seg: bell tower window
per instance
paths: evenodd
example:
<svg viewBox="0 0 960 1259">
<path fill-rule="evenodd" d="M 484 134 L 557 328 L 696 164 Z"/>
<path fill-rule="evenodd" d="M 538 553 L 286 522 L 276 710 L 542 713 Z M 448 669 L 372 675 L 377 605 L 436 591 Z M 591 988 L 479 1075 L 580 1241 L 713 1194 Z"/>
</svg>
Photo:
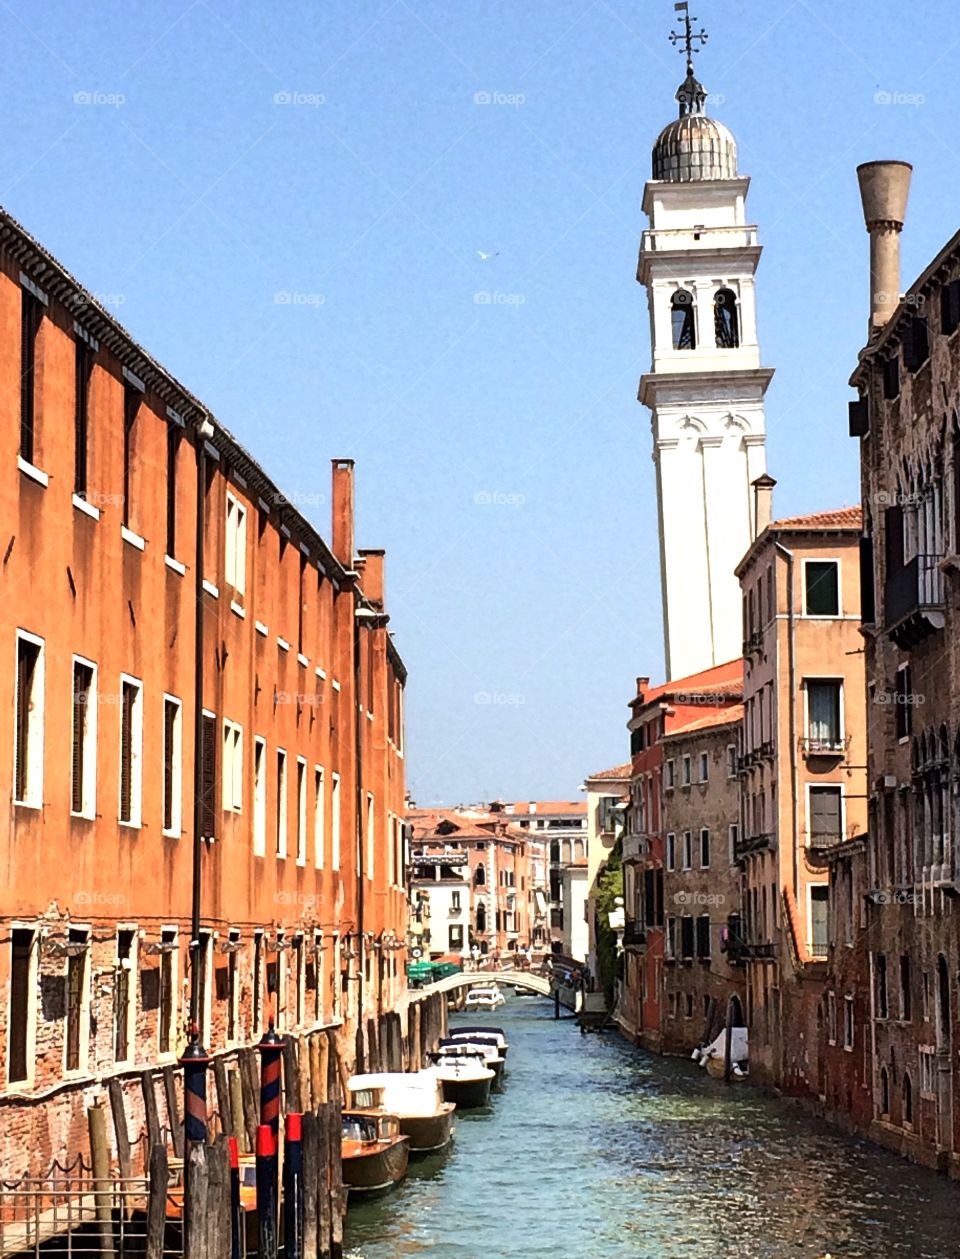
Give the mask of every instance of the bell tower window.
<svg viewBox="0 0 960 1259">
<path fill-rule="evenodd" d="M 729 289 L 723 288 L 718 290 L 715 296 L 715 335 L 717 348 L 729 349 L 738 348 L 740 343 L 739 328 L 739 321 L 736 295 Z"/>
<path fill-rule="evenodd" d="M 673 295 L 671 302 L 672 336 L 674 350 L 692 350 L 696 348 L 695 309 L 693 295 L 685 289 L 679 289 Z"/>
</svg>

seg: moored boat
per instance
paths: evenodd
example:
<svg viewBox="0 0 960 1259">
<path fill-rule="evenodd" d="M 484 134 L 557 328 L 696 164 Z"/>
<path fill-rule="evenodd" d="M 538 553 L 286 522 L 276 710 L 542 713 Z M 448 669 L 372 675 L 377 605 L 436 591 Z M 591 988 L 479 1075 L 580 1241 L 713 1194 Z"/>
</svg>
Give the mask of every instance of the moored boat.
<svg viewBox="0 0 960 1259">
<path fill-rule="evenodd" d="M 466 1008 L 483 1009 L 494 1009 L 505 1003 L 505 998 L 497 985 L 472 987 L 466 994 L 465 1002 Z"/>
<path fill-rule="evenodd" d="M 494 1071 L 495 1078 L 493 1087 L 499 1089 L 502 1083 L 505 1063 L 495 1044 L 489 1040 L 485 1041 L 475 1037 L 463 1038 L 444 1037 L 439 1040 L 440 1049 L 452 1054 L 463 1055 L 479 1054 L 487 1067 Z"/>
<path fill-rule="evenodd" d="M 409 1154 L 409 1140 L 401 1134 L 398 1119 L 393 1115 L 370 1110 L 351 1110 L 343 1112 L 342 1125 L 342 1158 L 343 1180 L 352 1192 L 369 1193 L 389 1189 L 403 1179 L 407 1170 Z"/>
<path fill-rule="evenodd" d="M 459 1050 L 454 1046 L 431 1055 L 433 1070 L 441 1084 L 445 1101 L 454 1102 L 458 1109 L 468 1109 L 484 1107 L 489 1104 L 491 1088 L 495 1078 L 495 1072 L 485 1064 L 482 1053 L 475 1049 Z"/>
<path fill-rule="evenodd" d="M 483 1025 L 458 1025 L 451 1028 L 449 1034 L 450 1038 L 455 1040 L 476 1041 L 495 1044 L 501 1058 L 506 1058 L 509 1047 L 504 1030 L 499 1027 Z"/>
<path fill-rule="evenodd" d="M 434 1071 L 427 1070 L 411 1073 L 370 1073 L 352 1076 L 348 1081 L 351 1107 L 358 1109 L 379 1111 L 397 1116 L 401 1134 L 407 1137 L 411 1154 L 433 1153 L 444 1149 L 452 1140 L 455 1104 L 444 1099 L 442 1087 Z"/>
</svg>

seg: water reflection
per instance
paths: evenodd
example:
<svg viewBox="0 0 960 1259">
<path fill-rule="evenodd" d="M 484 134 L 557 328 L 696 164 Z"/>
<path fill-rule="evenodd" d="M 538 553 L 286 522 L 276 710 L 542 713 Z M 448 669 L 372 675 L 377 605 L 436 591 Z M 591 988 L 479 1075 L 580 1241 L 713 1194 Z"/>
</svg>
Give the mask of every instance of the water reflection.
<svg viewBox="0 0 960 1259">
<path fill-rule="evenodd" d="M 848 1140 L 785 1104 L 764 1098 L 743 1085 L 725 1086 L 684 1061 L 653 1059 L 611 1034 L 580 1037 L 568 1021 L 554 1022 L 549 1003 L 513 1000 L 487 1020 L 506 1027 L 510 1044 L 507 1085 L 487 1114 L 460 1115 L 452 1151 L 412 1165 L 407 1181 L 387 1198 L 351 1207 L 346 1228 L 348 1248 L 360 1259 L 379 1259 L 428 1254 L 433 1259 L 559 1259 L 571 1255 L 592 1259 L 813 1259 L 828 1252 L 838 1259 L 945 1259 L 959 1255 L 960 1188 L 866 1143 Z"/>
</svg>

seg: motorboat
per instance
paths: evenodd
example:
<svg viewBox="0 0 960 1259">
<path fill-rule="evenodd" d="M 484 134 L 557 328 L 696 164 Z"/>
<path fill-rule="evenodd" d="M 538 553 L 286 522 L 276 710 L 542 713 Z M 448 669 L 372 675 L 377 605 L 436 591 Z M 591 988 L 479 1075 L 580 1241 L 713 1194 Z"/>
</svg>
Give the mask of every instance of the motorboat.
<svg viewBox="0 0 960 1259">
<path fill-rule="evenodd" d="M 509 1047 L 504 1030 L 502 1028 L 489 1025 L 458 1025 L 450 1029 L 449 1036 L 455 1040 L 474 1041 L 494 1044 L 498 1050 L 499 1056 L 506 1059 Z"/>
<path fill-rule="evenodd" d="M 372 1110 L 395 1115 L 399 1121 L 400 1132 L 408 1139 L 411 1154 L 433 1153 L 444 1149 L 452 1141 L 455 1103 L 444 1100 L 443 1090 L 435 1072 L 430 1069 L 409 1073 L 370 1073 L 351 1076 L 347 1085 L 350 1096 L 350 1108 L 360 1110 Z"/>
<path fill-rule="evenodd" d="M 440 1048 L 450 1053 L 459 1055 L 479 1053 L 482 1057 L 486 1066 L 493 1070 L 495 1074 L 494 1087 L 499 1089 L 502 1084 L 503 1073 L 505 1064 L 504 1059 L 500 1054 L 496 1045 L 490 1041 L 484 1041 L 477 1037 L 464 1038 L 442 1037 L 439 1041 Z"/>
<path fill-rule="evenodd" d="M 494 1009 L 505 1003 L 506 999 L 496 985 L 472 987 L 466 994 L 465 1003 L 466 1008 L 481 1009 Z"/>
<path fill-rule="evenodd" d="M 446 1047 L 432 1054 L 433 1070 L 442 1087 L 444 1099 L 455 1104 L 458 1109 L 483 1108 L 489 1104 L 491 1088 L 495 1078 L 495 1071 L 486 1065 L 481 1051 L 471 1048 Z"/>
<path fill-rule="evenodd" d="M 342 1118 L 342 1167 L 343 1181 L 352 1193 L 372 1193 L 390 1189 L 405 1177 L 408 1166 L 409 1152 L 408 1138 L 401 1134 L 398 1116 L 369 1109 L 344 1110 Z"/>
</svg>

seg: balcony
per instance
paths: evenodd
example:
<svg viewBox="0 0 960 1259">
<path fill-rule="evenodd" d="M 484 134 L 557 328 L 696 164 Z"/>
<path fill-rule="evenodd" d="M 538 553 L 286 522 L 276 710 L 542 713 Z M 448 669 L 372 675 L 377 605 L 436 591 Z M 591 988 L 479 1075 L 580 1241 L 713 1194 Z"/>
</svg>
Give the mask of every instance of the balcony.
<svg viewBox="0 0 960 1259">
<path fill-rule="evenodd" d="M 645 837 L 639 834 L 634 833 L 623 836 L 622 844 L 622 862 L 639 861 L 647 855 L 648 845 Z"/>
<path fill-rule="evenodd" d="M 891 639 L 903 650 L 911 650 L 931 634 L 944 627 L 944 612 L 943 576 L 939 567 L 942 557 L 935 555 L 918 555 L 887 577 L 884 594 L 884 616 L 886 629 Z"/>
<path fill-rule="evenodd" d="M 773 851 L 774 845 L 774 836 L 772 832 L 739 838 L 734 843 L 734 858 L 738 861 L 750 855 L 766 851 Z"/>
<path fill-rule="evenodd" d="M 805 737 L 800 740 L 801 752 L 805 759 L 823 758 L 836 760 L 844 757 L 846 753 L 847 741 L 837 731 L 825 737 Z"/>
<path fill-rule="evenodd" d="M 626 948 L 636 948 L 646 946 L 646 934 L 640 923 L 634 920 L 628 920 L 625 925 L 623 936 L 623 946 Z"/>
</svg>

